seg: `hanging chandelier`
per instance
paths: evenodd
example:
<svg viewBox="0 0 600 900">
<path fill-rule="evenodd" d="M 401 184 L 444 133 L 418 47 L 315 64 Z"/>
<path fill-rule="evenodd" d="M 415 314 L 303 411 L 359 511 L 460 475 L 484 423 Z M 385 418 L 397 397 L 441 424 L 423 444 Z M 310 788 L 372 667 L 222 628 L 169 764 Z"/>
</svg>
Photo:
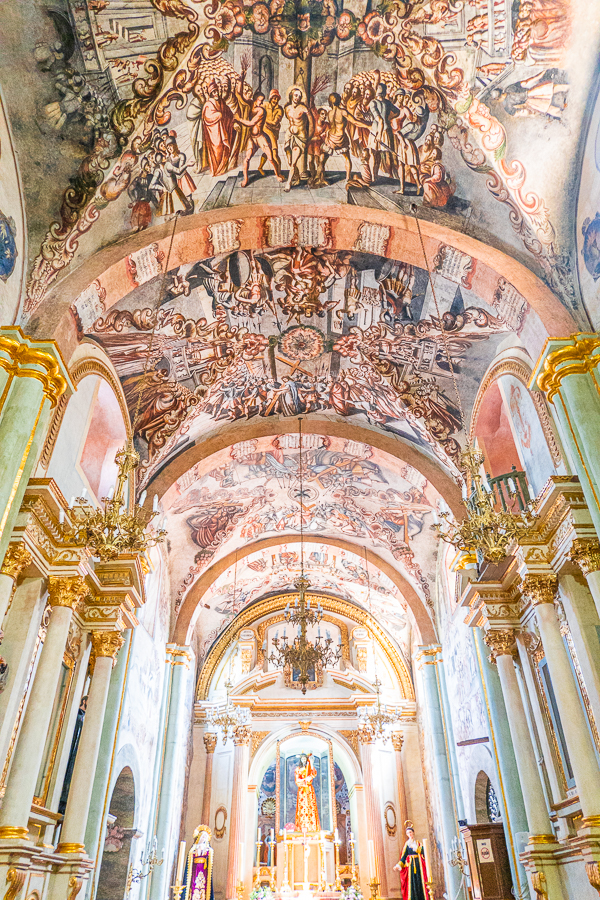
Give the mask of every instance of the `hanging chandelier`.
<svg viewBox="0 0 600 900">
<path fill-rule="evenodd" d="M 223 744 L 227 743 L 230 736 L 233 736 L 237 728 L 249 724 L 250 718 L 250 714 L 247 708 L 240 707 L 233 704 L 230 698 L 230 691 L 233 685 L 229 677 L 225 683 L 226 691 L 226 701 L 225 705 L 216 705 L 207 709 L 206 719 L 208 728 L 213 730 L 218 729 L 221 733 Z"/>
<path fill-rule="evenodd" d="M 281 640 L 277 632 L 272 642 L 275 648 L 269 657 L 269 661 L 278 668 L 289 667 L 289 671 L 298 673 L 297 681 L 301 686 L 302 694 L 306 693 L 308 682 L 315 679 L 317 668 L 323 669 L 335 666 L 341 657 L 341 636 L 336 647 L 328 631 L 322 638 L 320 627 L 323 611 L 320 603 L 311 609 L 310 601 L 305 595 L 310 585 L 308 579 L 302 576 L 294 583 L 300 594 L 292 606 L 288 603 L 284 614 L 286 623 L 297 628 L 297 635 L 289 644 L 285 628 Z M 312 644 L 306 637 L 308 626 L 319 625 L 316 641 Z"/>
<path fill-rule="evenodd" d="M 388 737 L 389 727 L 401 721 L 401 710 L 397 707 L 389 707 L 381 702 L 380 694 L 382 683 L 376 676 L 374 684 L 377 699 L 375 704 L 370 707 L 363 707 L 359 710 L 358 717 L 358 733 L 374 739 Z"/>
<path fill-rule="evenodd" d="M 412 209 L 415 219 L 425 266 L 440 328 L 440 333 L 457 401 L 461 430 L 465 432 L 466 448 L 461 454 L 461 470 L 463 477 L 463 500 L 466 511 L 466 517 L 458 524 L 450 519 L 450 513 L 446 511 L 439 513 L 444 522 L 433 525 L 441 538 L 459 550 L 477 555 L 479 565 L 485 560 L 492 563 L 498 563 L 506 557 L 512 541 L 531 536 L 536 518 L 533 503 L 528 503 L 518 514 L 506 509 L 505 504 L 501 510 L 496 508 L 493 489 L 481 473 L 485 456 L 472 445 L 465 427 L 465 418 L 453 360 L 429 265 L 416 204 L 412 204 Z M 518 494 L 518 485 L 515 478 L 507 477 L 507 488 L 510 500 L 514 500 Z"/>
<path fill-rule="evenodd" d="M 461 455 L 464 476 L 463 499 L 468 514 L 459 524 L 451 521 L 449 511 L 440 512 L 440 516 L 444 521 L 433 526 L 444 541 L 453 545 L 456 549 L 469 553 L 476 552 L 479 562 L 486 560 L 492 563 L 498 563 L 506 557 L 511 543 L 530 536 L 535 525 L 536 515 L 530 502 L 518 515 L 506 509 L 496 510 L 493 490 L 481 473 L 485 456 L 470 445 Z M 517 483 L 508 479 L 508 494 L 512 498 L 517 496 Z"/>
<path fill-rule="evenodd" d="M 306 599 L 306 593 L 311 584 L 304 574 L 303 496 L 302 419 L 299 417 L 299 488 L 298 499 L 300 512 L 301 576 L 294 582 L 299 594 L 292 607 L 288 602 L 284 614 L 286 623 L 298 629 L 296 636 L 289 643 L 285 627 L 281 640 L 277 632 L 272 642 L 275 648 L 269 657 L 269 661 L 276 667 L 284 669 L 288 667 L 292 674 L 298 673 L 297 681 L 301 686 L 302 693 L 306 695 L 307 685 L 311 680 L 315 680 L 317 670 L 335 666 L 341 658 L 341 636 L 336 647 L 329 633 L 322 637 L 320 627 L 323 611 L 320 602 L 311 610 L 310 599 Z M 307 628 L 318 624 L 318 632 L 316 640 L 312 644 L 307 637 Z M 266 652 L 266 640 L 263 645 L 263 652 Z"/>
<path fill-rule="evenodd" d="M 118 466 L 116 486 L 109 491 L 109 496 L 102 498 L 103 507 L 95 507 L 84 496 L 72 499 L 69 514 L 69 524 L 65 524 L 64 513 L 61 509 L 60 521 L 62 536 L 70 545 L 87 549 L 91 555 L 105 562 L 115 559 L 122 554 L 141 554 L 164 539 L 166 531 L 160 528 L 151 533 L 147 531 L 148 526 L 158 513 L 158 498 L 155 494 L 152 511 L 148 511 L 144 507 L 147 492 L 143 491 L 137 503 L 130 512 L 126 498 L 126 489 L 130 475 L 139 466 L 139 456 L 130 442 L 116 454 L 115 461 Z"/>
</svg>

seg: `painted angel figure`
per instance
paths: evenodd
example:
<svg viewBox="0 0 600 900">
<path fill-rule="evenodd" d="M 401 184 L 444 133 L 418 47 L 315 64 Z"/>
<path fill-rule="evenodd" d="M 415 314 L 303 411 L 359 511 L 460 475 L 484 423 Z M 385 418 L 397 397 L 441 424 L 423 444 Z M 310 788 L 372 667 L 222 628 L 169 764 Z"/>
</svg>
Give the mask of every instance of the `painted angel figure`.
<svg viewBox="0 0 600 900">
<path fill-rule="evenodd" d="M 311 760 L 312 754 L 302 754 L 300 758 L 300 764 L 295 770 L 295 781 L 298 788 L 295 825 L 297 830 L 303 832 L 315 832 L 320 830 L 319 816 L 315 791 L 313 781 L 317 774 L 316 770 L 313 766 Z"/>
<path fill-rule="evenodd" d="M 213 873 L 213 850 L 210 844 L 212 833 L 208 826 L 200 825 L 194 830 L 193 843 L 188 854 L 184 876 L 184 890 L 181 900 L 214 900 L 214 893 L 212 871 Z"/>
</svg>

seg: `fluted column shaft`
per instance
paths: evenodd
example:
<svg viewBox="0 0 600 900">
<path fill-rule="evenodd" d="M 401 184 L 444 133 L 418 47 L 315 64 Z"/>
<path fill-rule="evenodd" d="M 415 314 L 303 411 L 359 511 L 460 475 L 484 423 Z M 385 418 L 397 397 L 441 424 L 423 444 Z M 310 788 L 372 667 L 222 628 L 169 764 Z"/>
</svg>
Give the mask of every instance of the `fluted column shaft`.
<svg viewBox="0 0 600 900">
<path fill-rule="evenodd" d="M 210 825 L 210 810 L 212 790 L 212 776 L 214 753 L 217 742 L 217 734 L 206 732 L 203 738 L 206 751 L 206 759 L 202 809 L 201 824 Z"/>
<path fill-rule="evenodd" d="M 510 631 L 489 631 L 485 637 L 486 644 L 492 649 L 492 658 L 496 662 L 509 724 L 521 785 L 529 832 L 533 835 L 554 835 L 546 806 L 540 775 L 530 734 L 513 660 L 514 632 Z"/>
<path fill-rule="evenodd" d="M 383 898 L 388 896 L 387 876 L 385 862 L 381 805 L 378 790 L 374 780 L 372 755 L 373 749 L 373 740 L 368 734 L 360 733 L 362 765 L 367 817 L 368 839 L 373 841 L 375 853 L 376 878 L 380 886 L 380 894 Z M 365 859 L 364 849 L 361 858 Z M 369 878 L 374 874 L 369 871 Z"/>
<path fill-rule="evenodd" d="M 71 853 L 81 853 L 85 851 L 84 839 L 92 794 L 112 669 L 117 654 L 123 643 L 123 638 L 120 632 L 97 632 L 92 634 L 92 650 L 93 672 L 88 698 L 86 712 L 72 777 L 59 845 L 56 852 Z M 95 848 L 90 848 L 93 853 Z"/>
<path fill-rule="evenodd" d="M 28 831 L 27 825 L 52 712 L 53 702 L 58 686 L 64 652 L 75 603 L 85 596 L 87 589 L 83 580 L 78 577 L 66 578 L 50 578 L 49 601 L 52 606 L 52 611 L 35 676 L 27 702 L 19 736 L 13 756 L 2 807 L 0 811 L 0 838 L 26 838 Z"/>
<path fill-rule="evenodd" d="M 251 732 L 249 726 L 243 725 L 235 729 L 234 736 L 234 767 L 232 791 L 230 832 L 229 843 L 226 895 L 227 900 L 233 900 L 236 896 L 236 889 L 240 876 L 242 861 L 241 853 L 246 829 L 246 803 L 248 788 L 249 747 Z"/>
<path fill-rule="evenodd" d="M 565 737 L 567 747 L 577 786 L 584 818 L 600 815 L 600 773 L 586 715 L 582 704 L 569 658 L 564 644 L 554 606 L 557 584 L 556 575 L 537 575 L 525 577 L 522 587 L 523 593 L 528 596 L 535 607 L 537 620 Z"/>
<path fill-rule="evenodd" d="M 404 739 L 401 732 L 393 732 L 391 738 L 395 754 L 399 811 L 400 834 L 404 835 L 405 823 L 408 819 L 408 815 L 402 757 L 402 750 Z"/>
</svg>

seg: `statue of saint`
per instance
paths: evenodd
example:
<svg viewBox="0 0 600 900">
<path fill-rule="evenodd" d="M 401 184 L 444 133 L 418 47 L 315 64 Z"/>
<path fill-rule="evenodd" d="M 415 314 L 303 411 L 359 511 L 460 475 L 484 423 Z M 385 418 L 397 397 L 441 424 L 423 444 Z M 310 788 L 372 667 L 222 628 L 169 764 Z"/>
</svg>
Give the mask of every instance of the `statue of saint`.
<svg viewBox="0 0 600 900">
<path fill-rule="evenodd" d="M 319 817 L 315 790 L 312 783 L 317 773 L 311 762 L 312 754 L 302 754 L 300 758 L 300 764 L 295 770 L 295 781 L 298 788 L 295 825 L 297 831 L 308 832 L 315 832 L 320 830 Z"/>
<path fill-rule="evenodd" d="M 406 822 L 406 833 L 407 839 L 404 845 L 401 857 L 394 869 L 400 872 L 402 900 L 429 900 L 426 886 L 428 879 L 422 843 L 416 840 L 413 826 L 411 822 Z"/>
<path fill-rule="evenodd" d="M 188 854 L 183 880 L 185 888 L 181 900 L 214 900 L 214 894 L 212 873 L 213 867 L 213 850 L 210 844 L 212 833 L 208 826 L 200 825 L 194 830 L 193 843 Z"/>
</svg>

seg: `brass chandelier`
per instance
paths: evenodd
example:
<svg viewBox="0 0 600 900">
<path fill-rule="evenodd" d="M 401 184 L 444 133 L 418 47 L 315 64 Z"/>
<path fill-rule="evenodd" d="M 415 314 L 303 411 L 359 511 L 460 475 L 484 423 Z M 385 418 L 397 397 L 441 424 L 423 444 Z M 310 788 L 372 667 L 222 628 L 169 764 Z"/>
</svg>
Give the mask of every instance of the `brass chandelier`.
<svg viewBox="0 0 600 900">
<path fill-rule="evenodd" d="M 102 498 L 103 507 L 95 507 L 83 496 L 72 500 L 69 518 L 71 523 L 66 526 L 61 510 L 61 526 L 64 539 L 73 546 L 86 548 L 92 556 L 106 562 L 115 559 L 122 554 L 139 554 L 163 540 L 166 531 L 159 527 L 153 534 L 147 532 L 148 524 L 158 515 L 158 498 L 155 494 L 152 511 L 144 509 L 146 490 L 140 495 L 139 503 L 133 506 L 133 512 L 127 508 L 126 489 L 130 474 L 139 466 L 139 455 L 129 442 L 116 454 L 115 461 L 118 466 L 117 483 L 107 497 Z"/>
<path fill-rule="evenodd" d="M 286 622 L 297 628 L 297 635 L 289 644 L 285 628 L 281 640 L 277 632 L 272 642 L 275 648 L 268 659 L 279 668 L 289 667 L 291 672 L 298 672 L 298 681 L 301 686 L 302 694 L 306 693 L 308 683 L 311 679 L 311 673 L 316 673 L 317 667 L 325 668 L 334 666 L 341 659 L 341 636 L 336 647 L 328 631 L 322 638 L 319 624 L 324 614 L 320 603 L 311 610 L 310 599 L 307 600 L 305 594 L 310 585 L 308 580 L 302 574 L 294 583 L 300 594 L 293 606 L 288 603 L 284 613 Z M 306 637 L 308 625 L 319 625 L 318 636 L 313 644 Z"/>
<path fill-rule="evenodd" d="M 377 699 L 375 704 L 370 707 L 362 707 L 358 713 L 358 728 L 359 734 L 367 735 L 373 739 L 388 737 L 389 727 L 401 721 L 401 710 L 397 707 L 387 706 L 387 704 L 381 704 L 380 692 L 382 683 L 376 676 L 374 684 Z"/>
<path fill-rule="evenodd" d="M 479 562 L 483 559 L 496 564 L 505 558 L 512 542 L 529 536 L 535 523 L 536 516 L 531 504 L 517 514 L 504 509 L 496 510 L 493 490 L 481 473 L 484 457 L 482 453 L 469 445 L 461 455 L 462 469 L 465 475 L 465 486 L 463 492 L 463 499 L 467 512 L 466 517 L 458 524 L 452 521 L 447 511 L 440 512 L 440 516 L 444 521 L 433 526 L 444 541 L 453 545 L 456 549 L 469 553 L 476 552 Z M 510 496 L 516 496 L 516 485 L 515 490 L 510 492 Z"/>
<path fill-rule="evenodd" d="M 536 514 L 531 502 L 517 514 L 505 508 L 500 510 L 495 508 L 495 498 L 492 488 L 482 474 L 484 455 L 472 445 L 465 427 L 465 418 L 448 340 L 438 302 L 425 248 L 416 204 L 412 204 L 412 211 L 415 217 L 423 257 L 440 327 L 440 332 L 457 400 L 461 429 L 465 432 L 466 448 L 461 454 L 461 463 L 459 467 L 462 473 L 463 499 L 467 516 L 459 523 L 452 521 L 448 511 L 441 512 L 440 517 L 445 521 L 432 525 L 442 540 L 453 545 L 457 550 L 476 555 L 479 565 L 485 560 L 496 564 L 507 556 L 511 542 L 530 536 L 535 526 Z M 513 500 L 517 495 L 517 486 L 513 479 L 509 480 L 509 497 Z M 512 480 L 514 491 L 510 486 Z"/>
<path fill-rule="evenodd" d="M 225 683 L 226 691 L 226 703 L 222 705 L 217 704 L 213 707 L 207 709 L 206 717 L 207 727 L 210 729 L 216 729 L 220 730 L 223 744 L 227 743 L 229 736 L 234 734 L 237 728 L 248 724 L 250 720 L 250 713 L 248 709 L 236 706 L 230 699 L 230 691 L 232 687 L 232 683 L 229 677 Z"/>
<path fill-rule="evenodd" d="M 310 600 L 305 597 L 310 584 L 304 573 L 303 508 L 302 418 L 297 421 L 299 425 L 299 478 L 300 486 L 298 498 L 300 511 L 301 560 L 301 574 L 294 584 L 300 594 L 292 607 L 289 602 L 284 611 L 285 622 L 297 628 L 297 634 L 289 643 L 285 627 L 281 640 L 277 632 L 272 642 L 275 648 L 269 657 L 269 661 L 278 668 L 288 668 L 291 673 L 298 673 L 297 681 L 301 686 L 302 694 L 306 694 L 307 684 L 315 677 L 318 668 L 324 669 L 335 665 L 341 659 L 341 636 L 336 647 L 329 633 L 323 638 L 321 634 L 320 623 L 323 616 L 323 610 L 320 602 L 312 610 Z M 319 626 L 316 640 L 312 644 L 307 637 L 307 628 L 315 625 Z M 265 641 L 263 652 L 267 650 Z"/>
</svg>

